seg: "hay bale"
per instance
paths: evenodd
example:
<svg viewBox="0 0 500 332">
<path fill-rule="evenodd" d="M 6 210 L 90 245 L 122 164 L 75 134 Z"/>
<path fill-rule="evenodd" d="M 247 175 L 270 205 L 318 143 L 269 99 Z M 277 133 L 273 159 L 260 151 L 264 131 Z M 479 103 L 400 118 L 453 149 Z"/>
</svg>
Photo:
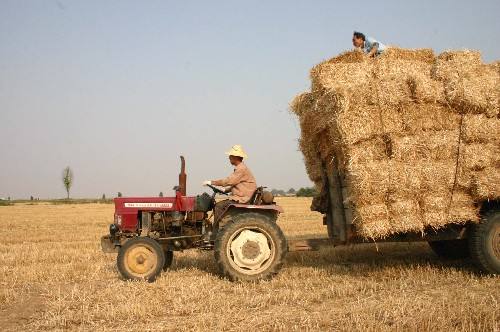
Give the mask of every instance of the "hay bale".
<svg viewBox="0 0 500 332">
<path fill-rule="evenodd" d="M 500 146 L 496 144 L 471 143 L 473 144 L 462 144 L 460 152 L 460 157 L 458 161 L 456 187 L 471 193 L 473 198 L 477 201 L 493 199 L 500 197 Z"/>
<path fill-rule="evenodd" d="M 498 116 L 500 97 L 500 77 L 495 66 L 489 65 L 481 65 L 467 71 L 459 75 L 453 75 L 445 79 L 444 90 L 447 102 L 455 108 L 458 112 L 465 113 L 482 113 L 490 117 L 494 117 Z"/>
<path fill-rule="evenodd" d="M 413 103 L 399 108 L 398 110 L 402 117 L 403 125 L 403 131 L 414 134 L 419 134 L 424 131 L 455 130 L 459 128 L 461 116 L 453 111 L 448 107 L 437 104 L 421 104 Z"/>
<path fill-rule="evenodd" d="M 339 100 L 346 99 L 352 103 L 354 98 L 358 102 L 366 101 L 368 104 L 393 105 L 410 101 L 433 102 L 444 97 L 444 93 L 439 83 L 427 79 L 430 75 L 435 56 L 431 50 L 407 50 L 394 48 L 386 51 L 383 55 L 372 61 L 358 51 L 351 51 L 317 65 L 311 70 L 310 75 L 312 83 L 312 91 L 322 93 L 322 91 L 335 91 Z"/>
<path fill-rule="evenodd" d="M 384 201 L 397 200 L 401 198 L 413 198 L 420 195 L 436 193 L 449 192 L 453 189 L 455 180 L 455 166 L 446 161 L 438 162 L 430 162 L 418 161 L 410 163 L 386 159 L 375 161 L 369 161 L 356 164 L 350 164 L 346 169 L 346 177 L 349 190 L 351 197 L 347 200 L 351 203 L 357 205 L 366 205 L 374 202 L 379 203 Z"/>
<path fill-rule="evenodd" d="M 380 161 L 385 159 L 388 157 L 387 152 L 387 148 L 386 141 L 381 137 L 375 137 L 374 139 L 362 141 L 356 144 L 351 145 L 348 150 L 347 148 L 344 153 L 345 157 L 343 160 L 346 161 L 340 165 L 343 170 L 350 164 L 358 164 L 365 163 L 371 161 Z"/>
<path fill-rule="evenodd" d="M 443 52 L 437 57 L 431 72 L 432 78 L 442 81 L 446 80 L 453 76 L 459 76 L 463 73 L 474 69 L 482 64 L 481 58 L 481 54 L 479 51 L 467 50 L 461 50 L 459 51 L 447 51 Z"/>
<path fill-rule="evenodd" d="M 395 47 L 388 47 L 384 53 L 377 59 L 388 59 L 397 61 L 401 61 L 401 60 L 414 62 L 431 64 L 432 65 L 435 61 L 435 55 L 433 49 L 407 49 Z"/>
<path fill-rule="evenodd" d="M 453 162 L 447 161 L 437 161 L 435 162 L 426 162 L 415 167 L 420 167 L 421 185 L 421 190 L 428 194 L 439 194 L 451 192 L 455 185 L 456 166 Z"/>
<path fill-rule="evenodd" d="M 339 62 L 327 62 L 316 66 L 311 70 L 310 74 L 312 86 L 312 91 L 321 93 L 325 90 L 330 91 L 335 91 L 340 95 L 344 95 L 347 97 L 355 98 L 355 93 L 359 92 L 358 86 L 368 83 L 371 78 L 371 69 L 373 65 L 371 62 L 364 61 L 362 62 L 347 63 Z"/>
<path fill-rule="evenodd" d="M 314 67 L 318 67 L 324 64 L 345 63 L 358 63 L 368 61 L 369 59 L 363 51 L 356 49 L 344 52 L 330 59 L 323 62 L 316 66 Z"/>
<path fill-rule="evenodd" d="M 474 199 L 471 195 L 466 192 L 462 191 L 454 191 L 453 194 L 449 210 L 449 219 L 443 226 L 450 222 L 462 224 L 469 222 L 479 222 L 479 208 L 474 203 Z"/>
<path fill-rule="evenodd" d="M 337 167 L 340 174 L 345 177 L 345 191 L 344 204 L 352 208 L 356 229 L 359 235 L 375 239 L 402 232 L 424 232 L 429 228 L 437 229 L 453 222 L 477 221 L 477 200 L 482 199 L 497 199 L 500 191 L 499 167 L 500 127 L 498 115 L 498 90 L 499 64 L 483 65 L 479 53 L 472 51 L 444 52 L 436 58 L 431 50 L 409 50 L 390 48 L 381 56 L 371 60 L 358 51 L 351 51 L 317 65 L 311 70 L 312 92 L 295 97 L 291 105 L 292 111 L 299 117 L 302 136 L 299 142 L 309 176 L 325 196 L 324 190 L 333 167 Z"/>
<path fill-rule="evenodd" d="M 472 143 L 470 144 L 463 144 L 461 147 L 460 154 L 459 167 L 463 167 L 467 170 L 475 171 L 479 171 L 484 169 L 488 167 L 500 167 L 500 146 L 497 144 L 490 144 Z"/>
<path fill-rule="evenodd" d="M 394 107 L 411 103 L 414 101 L 414 96 L 410 87 L 410 76 L 408 75 L 403 81 L 399 75 L 385 75 L 378 79 L 370 86 L 369 95 L 365 98 L 368 102 L 368 104 L 375 105 L 382 108 Z"/>
<path fill-rule="evenodd" d="M 493 143 L 500 144 L 500 122 L 498 118 L 489 118 L 482 114 L 467 114 L 463 116 L 462 133 L 462 138 L 465 143 Z"/>
<path fill-rule="evenodd" d="M 457 192 L 440 195 L 431 195 L 424 197 L 420 203 L 424 223 L 434 229 L 438 229 L 450 223 L 450 221 L 457 223 L 465 223 L 469 221 L 478 221 L 478 209 L 474 204 L 474 200 L 472 196 L 462 191 L 455 191 Z"/>
<path fill-rule="evenodd" d="M 459 131 L 458 128 L 455 130 L 423 131 L 417 135 L 391 136 L 391 156 L 394 160 L 409 162 L 431 160 L 438 161 L 442 160 L 451 161 L 456 158 L 458 151 L 458 145 Z"/>
<path fill-rule="evenodd" d="M 387 236 L 387 230 L 390 229 L 390 224 L 389 211 L 387 206 L 384 202 L 379 204 L 373 204 L 361 206 L 355 209 L 353 215 L 353 224 L 357 230 L 358 234 L 365 238 L 369 238 L 373 239 L 382 238 Z"/>
<path fill-rule="evenodd" d="M 291 111 L 295 113 L 299 118 L 306 113 L 310 112 L 313 109 L 314 105 L 314 98 L 312 93 L 306 92 L 298 95 L 293 99 L 289 106 Z"/>
<path fill-rule="evenodd" d="M 492 64 L 488 65 L 482 64 L 480 52 L 474 51 L 467 51 L 451 51 L 445 52 L 439 55 L 432 70 L 432 78 L 443 82 L 446 102 L 453 106 L 455 110 L 461 113 L 482 113 L 490 117 L 498 116 L 500 97 L 500 74 L 496 64 Z"/>
<path fill-rule="evenodd" d="M 322 181 L 323 167 L 321 159 L 318 152 L 314 149 L 310 148 L 315 145 L 303 139 L 299 139 L 299 146 L 300 150 L 303 154 L 304 158 L 304 162 L 306 169 L 306 171 L 311 181 L 317 183 Z"/>
<path fill-rule="evenodd" d="M 410 89 L 410 94 L 412 100 L 418 103 L 435 103 L 442 102 L 445 98 L 445 93 L 443 84 L 440 82 L 432 79 L 427 73 L 423 72 L 413 72 L 406 77 L 406 82 Z"/>
<path fill-rule="evenodd" d="M 291 111 L 295 113 L 300 119 L 301 129 L 303 133 L 301 138 L 299 140 L 299 149 L 303 154 L 306 171 L 310 179 L 315 183 L 316 187 L 320 187 L 323 180 L 323 166 L 317 146 L 314 141 L 317 137 L 315 134 L 315 130 L 317 122 L 314 118 L 313 114 L 314 106 L 314 99 L 312 93 L 302 93 L 295 97 L 291 103 L 290 106 Z"/>
<path fill-rule="evenodd" d="M 481 171 L 474 173 L 471 182 L 471 188 L 472 196 L 477 200 L 494 200 L 500 197 L 500 167 L 488 167 Z"/>
<path fill-rule="evenodd" d="M 391 165 L 388 159 L 377 161 L 369 161 L 355 164 L 353 163 L 348 165 L 345 175 L 348 185 L 350 196 L 343 199 L 347 202 L 360 206 L 385 202 L 386 196 L 390 187 L 390 179 L 388 175 L 389 174 Z"/>
<path fill-rule="evenodd" d="M 419 205 L 417 201 L 413 199 L 404 200 L 402 199 L 391 203 L 388 205 L 390 220 L 390 224 L 389 228 L 390 230 L 389 235 L 391 234 L 411 232 L 418 232 L 420 233 L 424 231 L 424 224 L 420 214 L 419 213 Z"/>
<path fill-rule="evenodd" d="M 388 108 L 382 108 L 374 106 L 354 105 L 335 115 L 332 119 L 333 124 L 331 132 L 332 136 L 337 138 L 340 143 L 348 146 L 383 135 L 402 132 L 403 128 L 403 122 L 400 114 Z"/>
</svg>

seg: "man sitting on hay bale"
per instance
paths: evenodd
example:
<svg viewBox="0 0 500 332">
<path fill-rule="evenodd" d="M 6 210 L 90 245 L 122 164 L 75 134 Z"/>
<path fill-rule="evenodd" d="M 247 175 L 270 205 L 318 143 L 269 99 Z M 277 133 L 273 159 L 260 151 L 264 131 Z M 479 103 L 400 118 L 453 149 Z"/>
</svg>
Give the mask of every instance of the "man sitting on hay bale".
<svg viewBox="0 0 500 332">
<path fill-rule="evenodd" d="M 352 41 L 354 47 L 362 50 L 370 57 L 374 57 L 378 56 L 384 52 L 386 48 L 386 46 L 378 41 L 371 37 L 366 37 L 363 33 L 354 31 Z"/>
</svg>

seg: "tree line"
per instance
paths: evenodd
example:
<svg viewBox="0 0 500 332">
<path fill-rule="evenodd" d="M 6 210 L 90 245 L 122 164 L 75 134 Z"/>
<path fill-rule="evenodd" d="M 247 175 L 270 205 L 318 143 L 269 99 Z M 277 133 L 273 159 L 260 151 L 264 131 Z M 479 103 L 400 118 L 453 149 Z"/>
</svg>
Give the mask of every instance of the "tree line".
<svg viewBox="0 0 500 332">
<path fill-rule="evenodd" d="M 288 189 L 287 191 L 279 189 L 272 189 L 271 191 L 274 196 L 285 196 L 308 197 L 314 197 L 317 193 L 315 187 L 302 187 L 297 190 L 293 188 Z M 70 191 L 73 186 L 74 182 L 74 173 L 72 169 L 68 166 L 63 169 L 62 174 L 62 182 L 66 192 L 66 199 L 69 200 L 70 198 Z M 100 200 L 106 200 L 106 195 L 103 193 Z M 39 198 L 34 198 L 33 196 L 29 196 L 31 201 L 35 200 L 39 200 Z M 122 192 L 118 192 L 116 197 L 121 197 L 123 196 Z M 160 197 L 164 197 L 164 194 L 161 190 L 158 195 Z M 4 198 L 0 198 L 0 201 L 4 201 Z M 8 197 L 8 202 L 12 198 Z"/>
<path fill-rule="evenodd" d="M 287 191 L 279 189 L 272 189 L 271 192 L 274 196 L 286 196 L 307 197 L 314 197 L 317 193 L 316 189 L 313 187 L 301 187 L 300 189 L 296 190 L 293 188 L 291 188 Z"/>
</svg>

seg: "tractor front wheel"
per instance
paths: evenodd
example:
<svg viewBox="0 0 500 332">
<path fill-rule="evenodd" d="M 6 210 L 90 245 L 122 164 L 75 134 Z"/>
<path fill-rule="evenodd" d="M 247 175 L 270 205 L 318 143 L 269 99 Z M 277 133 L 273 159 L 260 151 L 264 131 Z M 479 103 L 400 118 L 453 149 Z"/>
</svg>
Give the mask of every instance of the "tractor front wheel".
<svg viewBox="0 0 500 332">
<path fill-rule="evenodd" d="M 136 237 L 127 241 L 121 248 L 117 257 L 117 266 L 120 273 L 125 279 L 132 280 L 146 280 L 150 282 L 154 281 L 161 272 L 165 264 L 165 254 L 163 249 L 157 241 L 147 237 Z"/>
<path fill-rule="evenodd" d="M 271 279 L 280 269 L 283 263 L 287 250 L 287 241 L 283 233 L 276 223 L 265 215 L 257 213 L 243 213 L 241 214 L 235 214 L 229 222 L 218 232 L 215 244 L 215 259 L 220 270 L 223 275 L 233 281 L 251 281 Z"/>
</svg>

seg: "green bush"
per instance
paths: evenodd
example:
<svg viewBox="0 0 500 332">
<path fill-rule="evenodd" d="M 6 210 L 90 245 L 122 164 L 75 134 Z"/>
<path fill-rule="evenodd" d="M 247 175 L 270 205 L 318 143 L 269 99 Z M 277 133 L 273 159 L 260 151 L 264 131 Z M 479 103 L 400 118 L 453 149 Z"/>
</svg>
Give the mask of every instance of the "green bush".
<svg viewBox="0 0 500 332">
<path fill-rule="evenodd" d="M 317 195 L 317 192 L 315 188 L 313 187 L 308 187 L 304 188 L 300 188 L 296 193 L 296 196 L 299 197 L 313 197 Z"/>
</svg>

